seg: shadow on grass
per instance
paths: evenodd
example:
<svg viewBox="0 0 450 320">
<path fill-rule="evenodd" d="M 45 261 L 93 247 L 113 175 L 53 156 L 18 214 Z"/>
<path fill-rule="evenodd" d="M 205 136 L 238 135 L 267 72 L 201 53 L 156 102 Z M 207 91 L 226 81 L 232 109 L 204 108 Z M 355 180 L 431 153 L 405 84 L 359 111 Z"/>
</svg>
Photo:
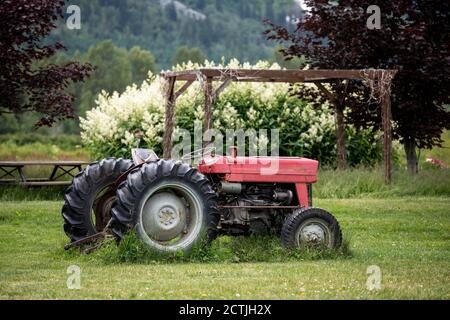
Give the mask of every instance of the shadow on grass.
<svg viewBox="0 0 450 320">
<path fill-rule="evenodd" d="M 97 251 L 89 257 L 105 264 L 119 264 L 123 263 L 144 264 L 201 263 L 236 263 L 259 262 L 277 262 L 300 261 L 322 260 L 335 259 L 347 259 L 352 257 L 348 239 L 344 240 L 342 245 L 339 249 L 333 250 L 326 248 L 309 248 L 289 249 L 282 246 L 278 237 L 270 236 L 230 237 L 224 236 L 217 239 L 209 245 L 196 245 L 188 255 L 183 252 L 170 253 L 162 254 L 150 249 L 139 239 L 135 233 L 131 233 L 117 246 L 114 240 L 106 243 Z"/>
</svg>

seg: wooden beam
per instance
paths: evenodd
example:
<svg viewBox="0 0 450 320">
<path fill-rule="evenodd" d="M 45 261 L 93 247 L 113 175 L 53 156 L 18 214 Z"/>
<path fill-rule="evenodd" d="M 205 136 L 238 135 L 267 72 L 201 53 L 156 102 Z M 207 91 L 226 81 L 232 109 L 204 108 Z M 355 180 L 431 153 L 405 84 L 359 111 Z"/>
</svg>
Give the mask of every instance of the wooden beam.
<svg viewBox="0 0 450 320">
<path fill-rule="evenodd" d="M 172 77 L 167 79 L 167 89 L 165 95 L 166 95 L 165 122 L 165 129 L 163 137 L 163 159 L 170 159 L 171 157 L 172 141 L 172 137 L 174 129 L 174 118 L 176 98 L 174 91 L 175 87 L 176 77 Z"/>
<path fill-rule="evenodd" d="M 366 75 L 372 73 L 365 70 L 279 70 L 257 69 L 198 69 L 196 70 L 192 70 L 172 72 L 166 72 L 161 75 L 167 78 L 175 77 L 180 81 L 187 81 L 191 80 L 195 81 L 198 73 L 200 73 L 208 78 L 212 78 L 212 81 L 221 81 L 230 77 L 235 77 L 235 81 L 273 82 L 288 82 L 290 83 L 299 82 L 326 81 L 336 79 L 356 79 L 363 80 Z"/>
<path fill-rule="evenodd" d="M 175 94 L 175 100 L 182 94 L 192 85 L 194 81 L 192 80 L 190 80 L 186 82 Z"/>
<path fill-rule="evenodd" d="M 213 96 L 213 105 L 219 96 L 233 80 L 235 80 L 236 79 L 229 77 L 231 78 L 226 79 L 216 90 Z"/>
<path fill-rule="evenodd" d="M 326 95 L 327 99 L 331 101 L 330 102 L 336 105 L 337 103 L 337 99 L 322 83 L 318 82 L 314 82 L 314 83 L 322 93 Z"/>
</svg>

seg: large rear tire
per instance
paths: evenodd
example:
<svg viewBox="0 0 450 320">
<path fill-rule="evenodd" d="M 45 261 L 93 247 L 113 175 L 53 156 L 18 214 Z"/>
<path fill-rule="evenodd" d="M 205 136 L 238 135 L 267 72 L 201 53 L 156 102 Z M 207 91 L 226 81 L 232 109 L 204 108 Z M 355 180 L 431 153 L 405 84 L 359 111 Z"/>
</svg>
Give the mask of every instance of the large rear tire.
<svg viewBox="0 0 450 320">
<path fill-rule="evenodd" d="M 115 189 L 112 187 L 117 178 L 132 167 L 134 163 L 130 160 L 110 158 L 90 164 L 86 169 L 76 175 L 71 186 L 67 189 L 64 197 L 65 201 L 62 210 L 62 215 L 64 219 L 64 230 L 66 234 L 73 242 L 94 234 L 103 230 L 110 219 L 111 215 L 111 208 L 116 196 Z"/>
<path fill-rule="evenodd" d="M 220 217 L 217 205 L 217 195 L 213 190 L 208 179 L 196 169 L 180 161 L 168 160 L 162 160 L 152 163 L 148 163 L 130 173 L 126 181 L 121 184 L 117 192 L 117 200 L 112 211 L 113 220 L 112 231 L 120 240 L 134 227 L 138 235 L 146 245 L 155 250 L 161 252 L 190 251 L 194 245 L 209 242 L 217 236 L 217 225 Z"/>
</svg>

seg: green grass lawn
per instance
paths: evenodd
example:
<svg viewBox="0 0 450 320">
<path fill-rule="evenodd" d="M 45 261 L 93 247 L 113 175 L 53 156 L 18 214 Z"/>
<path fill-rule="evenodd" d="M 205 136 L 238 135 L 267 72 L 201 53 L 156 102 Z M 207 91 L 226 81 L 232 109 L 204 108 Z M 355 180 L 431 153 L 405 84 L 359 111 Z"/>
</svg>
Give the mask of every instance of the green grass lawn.
<svg viewBox="0 0 450 320">
<path fill-rule="evenodd" d="M 63 246 L 67 240 L 62 230 L 62 220 L 59 213 L 62 203 L 55 201 L 2 202 L 0 208 L 0 298 L 7 299 L 72 299 L 130 299 L 312 299 L 450 299 L 450 197 L 373 199 L 318 199 L 315 204 L 333 212 L 340 222 L 352 254 L 319 257 L 309 254 L 286 255 L 276 239 L 258 238 L 251 239 L 227 238 L 216 240 L 211 249 L 214 259 L 201 263 L 196 260 L 183 260 L 119 259 L 120 250 L 110 245 L 92 255 L 81 254 L 77 251 L 65 252 Z M 366 286 L 367 268 L 372 265 L 380 266 L 382 272 L 381 291 L 369 291 Z M 67 268 L 71 265 L 78 265 L 81 269 L 81 290 L 67 290 Z"/>
</svg>

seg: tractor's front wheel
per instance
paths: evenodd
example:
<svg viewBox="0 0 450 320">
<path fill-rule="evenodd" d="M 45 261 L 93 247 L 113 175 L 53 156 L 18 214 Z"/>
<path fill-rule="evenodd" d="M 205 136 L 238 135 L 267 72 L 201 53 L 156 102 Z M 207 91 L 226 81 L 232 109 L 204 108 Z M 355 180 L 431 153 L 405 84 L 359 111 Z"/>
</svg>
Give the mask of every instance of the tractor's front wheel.
<svg viewBox="0 0 450 320">
<path fill-rule="evenodd" d="M 286 219 L 283 225 L 281 233 L 281 240 L 283 245 L 293 248 L 305 246 L 308 247 L 324 247 L 332 249 L 337 248 L 341 245 L 342 239 L 341 229 L 338 222 L 333 215 L 323 209 L 317 208 L 301 208 L 293 211 Z"/>
<path fill-rule="evenodd" d="M 118 200 L 114 206 L 112 213 L 113 217 L 112 230 L 120 240 L 134 226 L 138 235 L 146 245 L 159 252 L 189 251 L 195 244 L 210 241 L 217 235 L 217 227 L 219 216 L 217 205 L 216 194 L 212 189 L 208 179 L 197 170 L 186 164 L 171 160 L 162 160 L 152 163 L 148 163 L 132 172 L 118 190 L 117 195 Z"/>
</svg>

